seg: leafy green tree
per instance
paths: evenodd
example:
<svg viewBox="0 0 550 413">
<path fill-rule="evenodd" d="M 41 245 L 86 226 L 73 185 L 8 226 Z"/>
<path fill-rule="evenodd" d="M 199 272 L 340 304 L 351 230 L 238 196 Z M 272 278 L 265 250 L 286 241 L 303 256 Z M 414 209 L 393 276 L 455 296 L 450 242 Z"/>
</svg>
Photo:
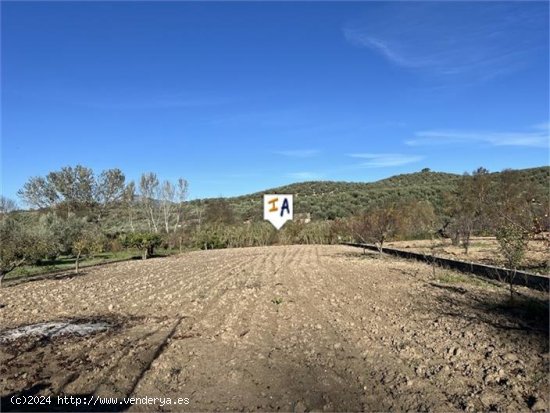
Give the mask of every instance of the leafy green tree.
<svg viewBox="0 0 550 413">
<path fill-rule="evenodd" d="M 142 253 L 142 259 L 146 259 L 154 254 L 154 249 L 162 244 L 162 239 L 160 235 L 152 233 L 132 233 L 127 235 L 124 240 L 124 244 L 128 247 L 133 247 L 139 249 Z"/>
<path fill-rule="evenodd" d="M 79 266 L 81 255 L 86 253 L 88 252 L 89 244 L 87 239 L 83 238 L 79 238 L 73 242 L 72 249 L 73 253 L 75 256 L 75 271 L 78 275 L 79 271 Z"/>
<path fill-rule="evenodd" d="M 89 254 L 94 255 L 103 251 L 104 243 L 104 238 L 102 234 L 96 230 L 92 228 L 88 228 L 80 233 L 73 242 L 72 247 L 72 252 L 75 257 L 75 272 L 78 273 L 79 269 L 80 260 L 83 254 Z"/>
<path fill-rule="evenodd" d="M 199 248 L 207 250 L 212 249 L 226 248 L 227 244 L 226 237 L 222 225 L 214 223 L 215 224 L 205 224 L 201 225 L 200 229 L 197 229 L 194 235 L 194 244 Z"/>
<path fill-rule="evenodd" d="M 124 188 L 124 174 L 118 169 L 109 169 L 104 171 L 96 178 L 92 169 L 79 165 L 74 167 L 68 166 L 49 173 L 44 177 L 31 177 L 17 194 L 31 207 L 40 208 L 47 208 L 56 207 L 64 210 L 67 217 L 72 213 L 82 210 L 89 211 L 99 205 L 99 219 L 110 204 L 121 199 Z"/>
<path fill-rule="evenodd" d="M 19 197 L 25 202 L 32 207 L 39 208 L 48 208 L 57 204 L 59 200 L 59 195 L 55 189 L 54 184 L 44 177 L 31 177 L 18 192 Z"/>
<path fill-rule="evenodd" d="M 41 233 L 50 237 L 58 248 L 60 254 L 70 254 L 74 243 L 81 235 L 87 226 L 90 225 L 85 217 L 84 218 L 80 218 L 73 214 L 71 214 L 65 219 L 60 218 L 56 213 L 50 212 L 40 217 L 39 222 L 39 227 L 36 229 Z"/>
<path fill-rule="evenodd" d="M 47 180 L 52 186 L 56 193 L 61 205 L 65 207 L 68 215 L 79 208 L 91 207 L 94 203 L 94 194 L 96 183 L 92 169 L 78 165 L 75 167 L 63 167 L 60 171 L 50 172 L 47 176 Z"/>
<path fill-rule="evenodd" d="M 52 253 L 52 246 L 48 239 L 32 233 L 24 228 L 17 222 L 9 218 L 5 218 L 0 221 L 0 283 L 9 272 L 22 265 L 33 263 L 44 258 Z"/>
<path fill-rule="evenodd" d="M 122 200 L 125 193 L 125 175 L 120 169 L 116 168 L 112 169 L 108 169 L 101 172 L 96 181 L 98 181 L 94 184 L 95 192 L 94 196 L 99 208 L 98 220 L 100 220 L 110 206 Z"/>
</svg>

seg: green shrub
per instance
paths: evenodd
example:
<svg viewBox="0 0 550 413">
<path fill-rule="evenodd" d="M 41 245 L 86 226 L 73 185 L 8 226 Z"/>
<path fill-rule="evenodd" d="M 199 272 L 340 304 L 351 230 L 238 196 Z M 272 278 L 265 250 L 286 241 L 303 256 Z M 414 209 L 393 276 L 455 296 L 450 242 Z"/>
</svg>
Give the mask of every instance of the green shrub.
<svg viewBox="0 0 550 413">
<path fill-rule="evenodd" d="M 142 253 L 142 259 L 146 259 L 154 254 L 154 249 L 162 244 L 162 237 L 158 234 L 151 233 L 145 232 L 140 233 L 134 233 L 126 234 L 122 239 L 123 244 L 127 247 L 133 247 L 139 249 Z"/>
</svg>

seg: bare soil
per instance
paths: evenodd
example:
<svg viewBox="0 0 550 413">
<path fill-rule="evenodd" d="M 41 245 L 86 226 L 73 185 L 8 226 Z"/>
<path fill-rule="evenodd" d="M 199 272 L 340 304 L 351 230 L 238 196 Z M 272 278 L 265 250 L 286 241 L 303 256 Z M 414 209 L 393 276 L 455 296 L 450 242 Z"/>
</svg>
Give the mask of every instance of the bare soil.
<svg viewBox="0 0 550 413">
<path fill-rule="evenodd" d="M 37 281 L 2 287 L 0 294 L 2 331 L 43 321 L 106 322 L 113 328 L 85 336 L 68 334 L 49 337 L 26 336 L 2 344 L 0 351 L 0 393 L 3 411 L 15 408 L 8 402 L 13 395 L 58 395 L 189 398 L 189 404 L 85 406 L 42 405 L 42 410 L 219 411 L 458 411 L 548 411 L 549 376 L 548 295 L 523 289 L 511 305 L 506 288 L 437 270 L 435 279 L 430 265 L 363 253 L 360 249 L 341 246 L 282 246 L 193 252 L 167 258 L 126 262 L 88 269 L 78 276 Z M 36 410 L 37 406 L 26 406 L 18 410 Z"/>
<path fill-rule="evenodd" d="M 427 240 L 396 241 L 387 243 L 388 247 L 412 251 L 420 253 L 431 254 L 435 251 L 436 255 L 441 257 L 490 265 L 505 267 L 506 265 L 504 258 L 499 252 L 499 246 L 495 237 L 472 237 L 468 253 L 466 254 L 464 248 L 460 246 L 453 246 L 450 239 L 440 239 L 435 241 Z M 528 247 L 519 269 L 543 275 L 550 275 L 550 250 L 547 241 L 541 240 L 529 240 Z"/>
</svg>

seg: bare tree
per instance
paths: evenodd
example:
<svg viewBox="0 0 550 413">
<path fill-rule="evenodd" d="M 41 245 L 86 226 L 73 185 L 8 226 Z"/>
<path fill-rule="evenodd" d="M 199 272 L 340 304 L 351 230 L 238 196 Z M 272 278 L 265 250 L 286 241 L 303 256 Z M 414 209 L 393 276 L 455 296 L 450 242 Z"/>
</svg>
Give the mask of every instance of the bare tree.
<svg viewBox="0 0 550 413">
<path fill-rule="evenodd" d="M 451 234 L 453 245 L 457 245 L 460 241 L 466 255 L 468 255 L 470 245 L 471 237 L 485 222 L 488 185 L 487 177 L 488 171 L 483 168 L 478 168 L 471 177 L 468 173 L 464 174 L 452 199 L 452 207 L 450 208 L 451 220 L 448 226 L 448 230 Z"/>
<path fill-rule="evenodd" d="M 474 221 L 466 216 L 459 219 L 459 227 L 460 229 L 459 234 L 461 243 L 464 250 L 465 255 L 468 255 L 471 242 L 471 237 L 473 233 L 474 227 Z"/>
<path fill-rule="evenodd" d="M 124 191 L 123 198 L 124 203 L 128 216 L 129 225 L 132 232 L 135 232 L 134 222 L 135 216 L 135 200 L 136 196 L 135 189 L 135 184 L 132 180 L 126 187 Z"/>
<path fill-rule="evenodd" d="M 178 231 L 177 230 L 183 220 L 183 212 L 184 202 L 186 201 L 188 193 L 188 183 L 184 178 L 179 178 L 177 183 L 176 192 L 177 203 L 176 220 L 174 226 L 174 231 Z"/>
<path fill-rule="evenodd" d="M 388 204 L 378 208 L 374 208 L 364 213 L 356 220 L 352 226 L 355 237 L 365 243 L 374 243 L 378 249 L 379 253 L 382 253 L 384 243 L 395 234 L 396 230 L 399 226 L 400 215 L 393 204 Z"/>
<path fill-rule="evenodd" d="M 168 235 L 171 231 L 176 231 L 182 219 L 184 203 L 187 196 L 187 181 L 180 177 L 175 185 L 166 179 L 160 184 L 156 174 L 150 172 L 142 175 L 140 182 L 140 190 L 141 200 L 148 223 L 150 231 L 157 233 L 159 232 L 159 223 L 161 219 L 164 230 Z"/>
<path fill-rule="evenodd" d="M 175 186 L 169 181 L 165 180 L 162 184 L 161 189 L 161 207 L 163 215 L 165 230 L 168 235 L 170 231 L 170 222 L 172 211 L 175 208 L 174 204 L 176 192 Z"/>
<path fill-rule="evenodd" d="M 0 195 L 0 216 L 3 216 L 17 209 L 17 205 L 15 201 L 2 195 L 1 197 Z"/>
<path fill-rule="evenodd" d="M 530 233 L 520 226 L 513 222 L 507 222 L 498 229 L 496 235 L 499 245 L 501 254 L 505 257 L 507 267 L 513 271 L 512 276 L 509 277 L 510 299 L 513 299 L 513 295 L 514 291 L 513 287 L 513 283 L 518 267 L 521 263 L 525 254 L 529 240 Z"/>
<path fill-rule="evenodd" d="M 158 233 L 158 199 L 159 181 L 156 174 L 152 172 L 142 174 L 140 182 L 140 188 L 141 202 L 144 208 L 148 220 L 149 230 Z"/>
<path fill-rule="evenodd" d="M 371 235 L 370 236 L 375 242 L 381 255 L 383 249 L 383 243 L 393 236 L 398 226 L 398 214 L 393 206 L 387 206 L 389 207 L 376 209 L 370 213 Z"/>
</svg>

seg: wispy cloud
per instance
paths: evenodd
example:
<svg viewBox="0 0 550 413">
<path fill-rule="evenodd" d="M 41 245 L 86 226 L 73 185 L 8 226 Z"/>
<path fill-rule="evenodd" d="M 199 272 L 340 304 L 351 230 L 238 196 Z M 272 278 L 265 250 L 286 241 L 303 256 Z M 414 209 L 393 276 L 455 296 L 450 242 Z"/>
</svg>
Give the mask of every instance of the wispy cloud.
<svg viewBox="0 0 550 413">
<path fill-rule="evenodd" d="M 421 67 L 427 65 L 429 62 L 422 59 L 412 57 L 400 52 L 396 44 L 390 44 L 387 42 L 376 38 L 355 30 L 344 29 L 344 33 L 347 40 L 354 44 L 369 47 L 379 52 L 391 61 L 399 65 L 407 67 Z"/>
<path fill-rule="evenodd" d="M 547 3 L 531 3 L 527 4 L 501 3 L 438 2 L 416 3 L 408 4 L 399 2 L 385 4 L 370 13 L 364 19 L 347 25 L 343 30 L 344 37 L 353 45 L 369 48 L 396 65 L 411 69 L 421 70 L 444 77 L 468 76 L 479 79 L 486 79 L 516 70 L 529 62 L 529 58 L 547 49 L 547 23 L 548 7 Z"/>
<path fill-rule="evenodd" d="M 291 150 L 277 151 L 275 152 L 276 154 L 288 157 L 303 158 L 307 158 L 314 157 L 320 154 L 320 151 L 316 149 L 303 149 L 299 150 Z"/>
<path fill-rule="evenodd" d="M 322 178 L 323 176 L 324 175 L 313 172 L 305 171 L 301 171 L 303 172 L 296 172 L 285 174 L 289 178 L 300 180 L 317 180 Z"/>
<path fill-rule="evenodd" d="M 463 144 L 470 144 L 479 143 L 496 146 L 542 147 L 540 148 L 548 147 L 550 142 L 548 125 L 540 124 L 537 129 L 524 132 L 502 132 L 480 131 L 435 130 L 423 131 L 415 133 L 415 138 L 405 141 L 406 145 L 413 146 L 436 145 Z"/>
<path fill-rule="evenodd" d="M 423 160 L 424 156 L 404 154 L 394 153 L 380 153 L 376 154 L 372 153 L 357 153 L 353 154 L 349 154 L 350 157 L 363 159 L 364 161 L 357 166 L 371 168 L 399 166 L 417 162 Z"/>
</svg>

